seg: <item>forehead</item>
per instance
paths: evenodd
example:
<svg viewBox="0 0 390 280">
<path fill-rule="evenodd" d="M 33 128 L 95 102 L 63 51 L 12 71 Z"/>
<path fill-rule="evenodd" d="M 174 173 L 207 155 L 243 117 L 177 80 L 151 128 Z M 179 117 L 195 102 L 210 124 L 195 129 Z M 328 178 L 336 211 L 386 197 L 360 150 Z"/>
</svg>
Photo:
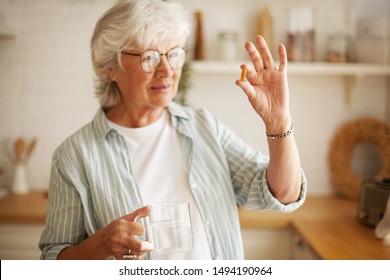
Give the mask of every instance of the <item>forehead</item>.
<svg viewBox="0 0 390 280">
<path fill-rule="evenodd" d="M 155 50 L 161 53 L 165 53 L 169 51 L 171 49 L 175 47 L 181 46 L 179 40 L 170 39 L 167 39 L 163 40 L 154 40 L 151 44 L 143 46 L 139 46 L 138 48 L 134 48 L 142 51 L 151 50 Z"/>
</svg>

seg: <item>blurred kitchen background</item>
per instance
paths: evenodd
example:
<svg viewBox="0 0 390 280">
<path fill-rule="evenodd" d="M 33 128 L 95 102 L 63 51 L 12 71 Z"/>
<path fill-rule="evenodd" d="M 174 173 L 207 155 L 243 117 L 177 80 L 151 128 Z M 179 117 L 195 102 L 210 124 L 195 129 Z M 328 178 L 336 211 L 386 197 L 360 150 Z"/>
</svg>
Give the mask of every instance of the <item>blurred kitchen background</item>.
<svg viewBox="0 0 390 280">
<path fill-rule="evenodd" d="M 190 87 L 187 93 L 187 103 L 191 106 L 202 106 L 208 108 L 255 148 L 260 148 L 266 153 L 266 141 L 262 124 L 249 105 L 246 98 L 234 83 L 240 74 L 240 64 L 248 59 L 243 47 L 246 40 L 254 40 L 257 28 L 257 19 L 265 6 L 269 6 L 269 12 L 273 19 L 273 44 L 287 43 L 287 34 L 291 28 L 290 14 L 295 7 L 308 7 L 312 13 L 312 21 L 315 32 L 315 64 L 290 63 L 289 81 L 291 93 L 291 108 L 294 120 L 295 132 L 302 160 L 310 185 L 309 194 L 329 194 L 333 191 L 329 178 L 326 156 L 330 140 L 336 128 L 348 120 L 363 116 L 370 116 L 389 121 L 389 45 L 390 39 L 389 16 L 390 5 L 388 0 L 331 0 L 327 1 L 283 0 L 199 1 L 180 0 L 191 12 L 202 11 L 205 60 L 191 63 Z M 37 137 L 37 145 L 26 170 L 29 186 L 33 189 L 47 189 L 49 179 L 51 156 L 54 150 L 67 136 L 92 119 L 98 107 L 93 91 L 93 74 L 90 61 L 89 42 L 94 25 L 101 14 L 115 1 L 81 0 L 0 0 L 0 169 L 0 188 L 9 188 L 13 177 L 13 141 L 22 135 L 29 142 L 33 137 Z M 329 70 L 326 65 L 316 63 L 326 61 L 329 37 L 341 32 L 348 35 L 361 45 L 369 39 L 371 44 L 360 58 L 355 58 L 357 72 L 353 70 L 345 72 L 339 66 Z M 220 32 L 236 32 L 237 52 L 234 61 L 220 61 Z M 356 168 L 365 169 L 359 166 L 359 156 L 365 158 L 368 173 L 377 171 L 379 156 L 375 148 L 368 151 L 356 152 Z M 358 62 L 374 62 L 380 65 L 371 73 Z M 194 54 L 196 26 L 194 16 L 194 34 L 189 42 L 190 56 Z M 358 30 L 359 24 L 368 20 L 374 30 Z M 373 34 L 361 35 L 363 31 Z"/>
<path fill-rule="evenodd" d="M 311 32 L 310 47 L 306 47 L 303 52 L 310 50 L 309 56 L 293 54 L 289 65 L 289 81 L 291 97 L 291 108 L 295 129 L 294 133 L 299 147 L 302 163 L 309 182 L 309 195 L 316 196 L 335 194 L 335 189 L 331 182 L 327 156 L 330 142 L 337 128 L 349 120 L 368 116 L 390 123 L 390 0 L 243 0 L 239 1 L 229 0 L 176 0 L 187 7 L 194 22 L 194 31 L 187 46 L 190 51 L 188 90 L 184 93 L 188 106 L 208 108 L 253 147 L 267 152 L 265 132 L 261 122 L 250 106 L 245 96 L 235 84 L 240 75 L 240 64 L 248 60 L 244 47 L 245 40 L 254 40 L 258 27 L 259 16 L 266 14 L 272 18 L 262 23 L 271 35 L 272 50 L 275 55 L 276 45 L 282 43 L 289 47 L 296 31 L 307 28 Z M 45 191 L 48 187 L 52 152 L 65 138 L 92 119 L 98 108 L 93 89 L 93 73 L 90 60 L 89 42 L 95 23 L 102 13 L 116 1 L 112 0 L 0 0 L 0 189 L 10 190 L 15 169 L 14 145 L 17 137 L 24 137 L 28 144 L 34 137 L 37 141 L 25 171 L 29 191 Z M 358 145 L 351 161 L 352 168 L 365 177 L 374 176 L 381 166 L 381 154 L 371 145 Z M 196 57 L 197 27 L 195 15 L 198 11 L 201 16 L 201 36 L 203 40 L 203 56 Z M 272 28 L 265 26 L 272 21 Z"/>
</svg>

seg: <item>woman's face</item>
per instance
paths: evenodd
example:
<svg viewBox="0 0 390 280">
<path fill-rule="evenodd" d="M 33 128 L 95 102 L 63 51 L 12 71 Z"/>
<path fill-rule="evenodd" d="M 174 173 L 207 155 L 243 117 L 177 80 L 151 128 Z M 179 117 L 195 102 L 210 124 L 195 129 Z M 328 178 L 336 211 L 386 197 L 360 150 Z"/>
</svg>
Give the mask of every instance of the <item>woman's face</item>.
<svg viewBox="0 0 390 280">
<path fill-rule="evenodd" d="M 122 61 L 123 69 L 120 69 L 111 75 L 111 79 L 116 82 L 121 92 L 122 102 L 129 108 L 139 110 L 154 110 L 166 107 L 176 95 L 181 74 L 181 69 L 173 69 L 169 64 L 166 55 L 161 55 L 161 61 L 154 72 L 148 73 L 143 70 L 140 63 L 140 56 L 122 54 Z M 174 41 L 169 41 L 163 43 L 154 45 L 149 48 L 157 51 L 161 54 L 165 54 L 173 48 L 180 46 Z M 143 50 L 126 50 L 126 52 L 134 54 L 141 54 Z"/>
</svg>

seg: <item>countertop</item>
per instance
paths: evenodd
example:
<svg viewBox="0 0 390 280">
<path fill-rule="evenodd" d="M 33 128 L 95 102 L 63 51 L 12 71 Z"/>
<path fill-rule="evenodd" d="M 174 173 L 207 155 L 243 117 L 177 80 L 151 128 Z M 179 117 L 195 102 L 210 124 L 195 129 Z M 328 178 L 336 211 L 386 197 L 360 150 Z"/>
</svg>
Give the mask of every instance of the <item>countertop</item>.
<svg viewBox="0 0 390 280">
<path fill-rule="evenodd" d="M 47 202 L 47 194 L 44 192 L 33 192 L 26 195 L 14 195 L 10 194 L 0 199 L 0 223 L 14 223 L 37 224 L 44 224 L 45 222 Z"/>
<path fill-rule="evenodd" d="M 381 240 L 375 238 L 374 232 L 374 228 L 360 224 L 356 219 L 357 203 L 333 196 L 322 196 L 318 197 L 308 197 L 304 205 L 293 213 L 279 213 L 268 211 L 256 211 L 239 208 L 240 221 L 243 228 L 274 229 L 290 228 L 296 231 L 320 258 L 329 260 L 344 259 L 358 259 L 362 260 L 373 259 L 383 259 L 390 260 L 390 247 L 385 246 Z M 0 223 L 44 224 L 47 204 L 47 195 L 39 192 L 21 196 L 9 195 L 0 199 Z"/>
<path fill-rule="evenodd" d="M 376 238 L 374 232 L 374 228 L 363 225 L 357 221 L 356 216 L 358 207 L 357 203 L 341 198 L 333 196 L 322 196 L 318 197 L 308 197 L 304 205 L 294 212 L 290 213 L 261 212 L 240 208 L 239 211 L 241 222 L 241 226 L 247 228 L 284 228 L 289 227 L 296 231 L 321 259 L 330 260 L 390 260 L 390 247 L 384 245 L 382 240 Z"/>
</svg>

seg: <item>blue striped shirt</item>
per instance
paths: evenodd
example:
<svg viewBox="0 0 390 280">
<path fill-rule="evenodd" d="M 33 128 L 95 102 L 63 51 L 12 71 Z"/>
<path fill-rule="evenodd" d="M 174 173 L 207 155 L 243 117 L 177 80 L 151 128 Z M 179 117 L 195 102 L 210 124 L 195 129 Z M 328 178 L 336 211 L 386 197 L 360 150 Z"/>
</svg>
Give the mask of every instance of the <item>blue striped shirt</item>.
<svg viewBox="0 0 390 280">
<path fill-rule="evenodd" d="M 173 126 L 181 137 L 190 187 L 199 210 L 213 259 L 244 259 L 237 205 L 253 209 L 287 212 L 293 211 L 303 204 L 306 194 L 306 180 L 302 170 L 301 194 L 298 201 L 287 205 L 281 204 L 271 193 L 266 182 L 266 169 L 268 162 L 268 157 L 248 146 L 214 116 L 206 110 L 183 107 L 172 102 L 168 108 Z M 139 190 L 132 171 L 130 155 L 124 137 L 111 127 L 102 109 L 99 109 L 93 120 L 64 141 L 53 154 L 46 223 L 39 244 L 42 251 L 41 259 L 56 259 L 62 249 L 77 244 L 114 220 L 144 206 Z M 148 229 L 144 239 L 148 239 Z"/>
</svg>

